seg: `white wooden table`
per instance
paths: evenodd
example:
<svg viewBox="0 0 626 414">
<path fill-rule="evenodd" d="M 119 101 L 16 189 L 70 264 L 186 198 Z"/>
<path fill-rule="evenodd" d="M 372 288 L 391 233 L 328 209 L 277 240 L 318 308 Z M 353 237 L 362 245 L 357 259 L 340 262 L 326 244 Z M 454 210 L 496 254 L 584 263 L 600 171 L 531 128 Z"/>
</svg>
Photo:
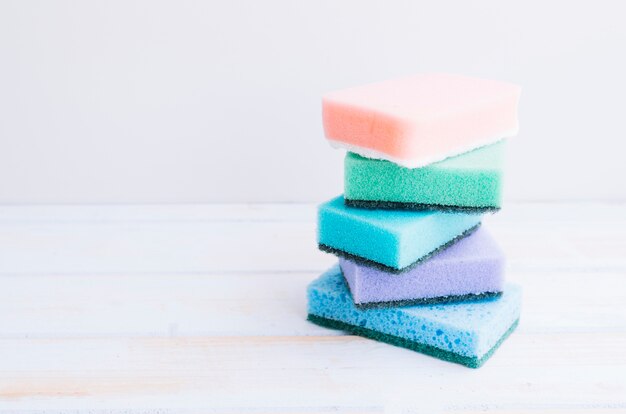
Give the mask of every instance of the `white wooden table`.
<svg viewBox="0 0 626 414">
<path fill-rule="evenodd" d="M 259 205 L 36 207 L 0 207 L 0 409 L 33 412 L 263 412 L 481 412 L 616 412 L 626 410 L 626 204 L 511 204 L 485 222 L 509 255 L 509 277 L 525 287 L 524 309 L 519 329 L 480 370 L 472 370 L 399 348 L 317 327 L 306 321 L 305 286 L 334 262 L 334 257 L 316 251 L 314 205 Z"/>
</svg>

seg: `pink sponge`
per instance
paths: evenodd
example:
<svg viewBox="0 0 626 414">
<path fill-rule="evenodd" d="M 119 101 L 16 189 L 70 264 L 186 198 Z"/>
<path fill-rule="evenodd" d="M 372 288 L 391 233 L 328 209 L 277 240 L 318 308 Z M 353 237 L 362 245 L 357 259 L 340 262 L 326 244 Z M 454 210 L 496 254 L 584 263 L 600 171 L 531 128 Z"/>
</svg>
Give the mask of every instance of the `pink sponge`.
<svg viewBox="0 0 626 414">
<path fill-rule="evenodd" d="M 329 93 L 323 99 L 323 121 L 326 137 L 334 147 L 343 148 L 368 158 L 386 159 L 408 168 L 421 167 L 515 135 L 518 129 L 517 107 L 521 89 L 514 84 L 445 74 L 422 74 L 409 77 L 386 81 Z"/>
</svg>

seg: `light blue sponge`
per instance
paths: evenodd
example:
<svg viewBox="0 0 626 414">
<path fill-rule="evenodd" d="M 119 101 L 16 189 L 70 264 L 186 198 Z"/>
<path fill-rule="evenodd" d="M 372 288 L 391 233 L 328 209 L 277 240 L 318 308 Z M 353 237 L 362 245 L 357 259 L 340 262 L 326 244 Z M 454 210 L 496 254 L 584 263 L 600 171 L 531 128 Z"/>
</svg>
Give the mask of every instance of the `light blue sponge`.
<svg viewBox="0 0 626 414">
<path fill-rule="evenodd" d="M 348 331 L 356 334 L 407 348 L 443 359 L 475 368 L 483 364 L 515 328 L 519 319 L 521 304 L 521 289 L 517 286 L 509 283 L 505 284 L 503 295 L 498 299 L 478 302 L 396 308 L 360 310 L 355 307 L 339 267 L 335 266 L 311 283 L 308 288 L 308 319 L 320 325 Z"/>
<path fill-rule="evenodd" d="M 343 197 L 340 196 L 321 205 L 318 212 L 318 241 L 320 249 L 341 256 L 394 273 L 405 271 L 475 230 L 480 223 L 481 216 L 474 214 L 433 211 L 379 210 L 352 208 L 345 205 Z"/>
</svg>

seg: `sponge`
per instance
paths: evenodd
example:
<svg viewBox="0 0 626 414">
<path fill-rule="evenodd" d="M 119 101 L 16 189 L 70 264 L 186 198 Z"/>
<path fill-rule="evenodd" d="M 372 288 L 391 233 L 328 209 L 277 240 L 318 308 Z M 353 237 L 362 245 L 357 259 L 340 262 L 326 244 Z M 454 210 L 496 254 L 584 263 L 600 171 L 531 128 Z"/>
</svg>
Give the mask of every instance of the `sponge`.
<svg viewBox="0 0 626 414">
<path fill-rule="evenodd" d="M 346 207 L 342 195 L 321 205 L 318 211 L 318 242 L 321 250 L 354 260 L 363 264 L 367 264 L 392 273 L 400 273 L 406 271 L 474 231 L 480 223 L 481 216 L 476 214 L 454 213 L 430 211 L 372 210 Z"/>
<path fill-rule="evenodd" d="M 354 334 L 400 346 L 442 359 L 474 368 L 481 366 L 516 327 L 519 319 L 521 304 L 521 290 L 517 285 L 506 284 L 504 292 L 499 299 L 490 301 L 384 309 L 359 310 L 353 304 L 347 287 L 338 266 L 335 266 L 310 284 L 307 291 L 308 299 L 308 319 L 316 324 L 332 328 L 345 330 Z"/>
<path fill-rule="evenodd" d="M 351 88 L 329 93 L 323 97 L 322 107 L 323 123 L 326 137 L 332 145 L 370 158 L 385 159 L 409 168 L 421 167 L 498 141 L 503 138 L 516 135 L 518 130 L 517 106 L 521 90 L 518 86 L 503 82 L 445 74 L 420 74 L 412 76 Z"/>
<path fill-rule="evenodd" d="M 475 300 L 498 297 L 503 292 L 505 256 L 493 239 L 484 228 L 479 228 L 476 232 L 434 256 L 423 264 L 399 275 L 390 274 L 371 267 L 358 264 L 348 259 L 340 258 L 339 263 L 352 295 L 356 307 L 362 309 L 422 304 L 445 303 Z"/>
<path fill-rule="evenodd" d="M 502 193 L 502 161 L 505 142 L 500 142 L 420 168 L 409 169 L 387 161 L 368 159 L 352 153 L 347 154 L 345 160 L 345 186 L 344 193 L 345 201 L 348 206 L 364 208 L 418 209 L 437 209 L 454 211 L 477 212 L 496 211 L 500 208 Z"/>
</svg>

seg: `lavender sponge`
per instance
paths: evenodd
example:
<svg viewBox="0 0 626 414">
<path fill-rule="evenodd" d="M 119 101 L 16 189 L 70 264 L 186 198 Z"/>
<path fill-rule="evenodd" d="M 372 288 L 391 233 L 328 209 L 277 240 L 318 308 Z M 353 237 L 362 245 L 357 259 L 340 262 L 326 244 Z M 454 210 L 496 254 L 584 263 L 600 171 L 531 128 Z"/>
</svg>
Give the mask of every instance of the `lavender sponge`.
<svg viewBox="0 0 626 414">
<path fill-rule="evenodd" d="M 442 359 L 474 368 L 481 366 L 513 331 L 518 323 L 521 307 L 521 288 L 512 284 L 506 284 L 502 296 L 496 300 L 478 302 L 382 309 L 358 310 L 350 298 L 350 293 L 338 266 L 335 266 L 310 284 L 307 291 L 308 299 L 308 319 L 319 325 L 336 329 L 341 329 L 355 334 L 427 354 Z"/>
<path fill-rule="evenodd" d="M 493 239 L 484 228 L 480 228 L 472 234 L 434 256 L 422 264 L 402 274 L 393 274 L 343 258 L 339 261 L 342 272 L 349 286 L 356 307 L 362 309 L 378 307 L 401 306 L 475 300 L 497 297 L 501 294 L 504 281 L 504 255 Z"/>
</svg>

